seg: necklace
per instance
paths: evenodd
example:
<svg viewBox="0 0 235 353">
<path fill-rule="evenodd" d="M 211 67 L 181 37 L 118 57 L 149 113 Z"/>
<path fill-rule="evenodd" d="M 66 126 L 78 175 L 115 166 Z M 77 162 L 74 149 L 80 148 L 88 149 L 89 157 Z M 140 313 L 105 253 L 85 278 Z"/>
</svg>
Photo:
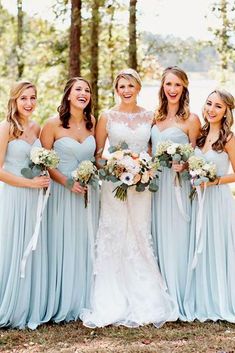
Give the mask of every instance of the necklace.
<svg viewBox="0 0 235 353">
<path fill-rule="evenodd" d="M 208 141 L 209 143 L 214 142 L 218 140 L 219 134 L 218 133 L 214 135 L 211 135 L 211 138 L 208 134 Z"/>
</svg>

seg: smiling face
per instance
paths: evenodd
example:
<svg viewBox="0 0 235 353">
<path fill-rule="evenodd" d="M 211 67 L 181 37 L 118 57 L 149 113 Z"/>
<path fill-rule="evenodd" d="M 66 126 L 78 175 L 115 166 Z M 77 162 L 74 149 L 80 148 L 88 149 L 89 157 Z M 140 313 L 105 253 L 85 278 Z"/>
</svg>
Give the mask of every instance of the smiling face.
<svg viewBox="0 0 235 353">
<path fill-rule="evenodd" d="M 75 81 L 75 82 L 71 88 L 68 98 L 69 102 L 70 100 L 70 105 L 75 108 L 84 110 L 86 108 L 90 101 L 91 97 L 91 91 L 89 86 L 85 81 L 79 80 L 77 81 Z"/>
<path fill-rule="evenodd" d="M 184 85 L 183 87 L 183 83 L 181 79 L 172 73 L 170 71 L 166 76 L 163 85 L 163 89 L 167 99 L 168 103 L 173 104 L 177 104 L 179 101 L 183 91 Z"/>
<path fill-rule="evenodd" d="M 135 103 L 137 99 L 137 96 L 140 90 L 140 88 L 138 84 L 132 79 L 126 79 L 122 77 L 118 80 L 117 84 L 116 91 L 118 95 L 123 103 L 128 104 Z"/>
<path fill-rule="evenodd" d="M 227 107 L 225 103 L 221 98 L 216 92 L 214 92 L 210 95 L 209 95 L 206 101 L 204 108 L 204 116 L 209 123 L 215 124 L 221 123 L 222 120 L 226 113 Z"/>
<path fill-rule="evenodd" d="M 36 93 L 34 88 L 32 87 L 31 87 L 23 90 L 22 92 L 16 100 L 16 105 L 19 117 L 22 118 L 27 118 L 32 114 L 35 109 L 36 105 Z"/>
</svg>

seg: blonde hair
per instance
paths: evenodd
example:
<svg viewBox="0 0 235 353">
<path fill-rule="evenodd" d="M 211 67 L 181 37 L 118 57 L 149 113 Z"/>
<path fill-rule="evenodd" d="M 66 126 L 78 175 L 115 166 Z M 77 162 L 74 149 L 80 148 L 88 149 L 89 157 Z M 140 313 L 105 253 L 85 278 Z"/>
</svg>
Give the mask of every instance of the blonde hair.
<svg viewBox="0 0 235 353">
<path fill-rule="evenodd" d="M 17 107 L 17 100 L 25 89 L 32 88 L 34 89 L 35 93 L 35 95 L 37 95 L 37 91 L 35 85 L 29 81 L 21 81 L 14 84 L 10 91 L 10 97 L 8 101 L 7 110 L 6 120 L 10 123 L 10 135 L 16 138 L 17 138 L 23 134 L 23 129 L 18 112 Z"/>
<path fill-rule="evenodd" d="M 222 118 L 220 130 L 218 139 L 212 145 L 212 149 L 218 152 L 223 152 L 226 144 L 231 138 L 233 136 L 233 132 L 231 130 L 234 121 L 233 114 L 233 110 L 235 107 L 234 97 L 230 93 L 223 89 L 216 89 L 207 96 L 206 102 L 212 94 L 217 94 L 226 106 L 225 116 Z M 205 115 L 205 107 L 206 103 L 205 102 L 203 109 L 203 117 L 205 121 L 205 125 L 202 127 L 201 134 L 197 140 L 197 145 L 202 148 L 204 145 L 210 129 L 210 125 Z"/>
<path fill-rule="evenodd" d="M 159 106 L 156 111 L 155 115 L 155 119 L 160 121 L 165 120 L 168 112 L 168 101 L 164 91 L 164 85 L 166 78 L 166 76 L 170 73 L 174 74 L 176 76 L 182 81 L 183 87 L 183 91 L 179 101 L 179 106 L 178 110 L 176 114 L 177 118 L 185 120 L 189 117 L 190 113 L 189 104 L 189 96 L 188 85 L 189 83 L 187 75 L 183 70 L 176 66 L 170 66 L 172 67 L 167 67 L 163 72 L 161 80 L 161 85 L 159 91 Z"/>
<path fill-rule="evenodd" d="M 139 86 L 139 89 L 141 89 L 142 85 L 141 80 L 139 75 L 134 69 L 128 68 L 120 71 L 117 75 L 114 81 L 114 88 L 117 92 L 118 83 L 121 78 L 123 78 L 129 81 L 131 81 L 133 82 Z"/>
</svg>

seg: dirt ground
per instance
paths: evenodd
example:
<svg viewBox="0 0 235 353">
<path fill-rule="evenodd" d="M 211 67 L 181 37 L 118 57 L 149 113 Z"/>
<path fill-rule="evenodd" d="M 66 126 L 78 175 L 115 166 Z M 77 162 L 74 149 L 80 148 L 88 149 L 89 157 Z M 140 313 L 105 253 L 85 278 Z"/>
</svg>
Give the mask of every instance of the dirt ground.
<svg viewBox="0 0 235 353">
<path fill-rule="evenodd" d="M 26 330 L 18 330 L 0 329 L 0 352 L 29 353 L 47 352 L 50 353 L 122 353 L 143 353 L 147 352 L 162 353 L 235 353 L 235 324 L 230 324 L 225 322 L 209 323 L 188 323 L 178 322 L 165 324 L 162 328 L 158 329 L 151 325 L 135 329 L 131 329 L 123 327 L 116 327 L 112 326 L 100 329 L 90 329 L 83 327 L 80 322 L 74 322 L 63 324 L 49 324 L 43 325 L 34 331 Z"/>
</svg>

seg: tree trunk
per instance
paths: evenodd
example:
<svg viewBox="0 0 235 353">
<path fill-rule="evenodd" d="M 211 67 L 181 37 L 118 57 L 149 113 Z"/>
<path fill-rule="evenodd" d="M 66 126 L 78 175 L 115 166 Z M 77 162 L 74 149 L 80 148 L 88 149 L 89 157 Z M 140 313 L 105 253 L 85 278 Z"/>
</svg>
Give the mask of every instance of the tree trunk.
<svg viewBox="0 0 235 353">
<path fill-rule="evenodd" d="M 108 12 L 110 19 L 109 18 L 108 35 L 108 46 L 110 54 L 110 78 L 111 86 L 114 80 L 115 70 L 115 58 L 114 47 L 113 28 L 114 18 L 115 12 L 115 8 L 114 4 L 115 0 L 110 4 L 110 5 L 108 8 Z M 114 103 L 114 92 L 112 89 L 112 94 L 111 98 L 110 105 L 113 105 Z"/>
<path fill-rule="evenodd" d="M 136 12 L 137 0 L 130 0 L 129 5 L 129 67 L 133 68 L 133 69 L 137 70 L 137 53 L 136 34 Z"/>
<path fill-rule="evenodd" d="M 81 64 L 80 60 L 81 40 L 81 14 L 82 0 L 71 0 L 71 17 L 70 36 L 70 40 L 69 61 L 69 77 L 71 77 L 80 76 Z"/>
<path fill-rule="evenodd" d="M 91 68 L 90 66 L 91 72 L 91 81 L 93 96 L 92 94 L 93 100 L 94 114 L 97 119 L 99 112 L 98 91 L 98 86 L 99 72 L 98 68 L 99 52 L 99 33 L 100 17 L 99 10 L 100 4 L 100 0 L 93 0 L 92 7 L 91 31 Z"/>
<path fill-rule="evenodd" d="M 23 50 L 23 15 L 22 4 L 22 0 L 17 0 L 17 42 L 16 46 L 17 66 L 18 72 L 17 77 L 19 79 L 21 79 L 24 69 Z"/>
</svg>

